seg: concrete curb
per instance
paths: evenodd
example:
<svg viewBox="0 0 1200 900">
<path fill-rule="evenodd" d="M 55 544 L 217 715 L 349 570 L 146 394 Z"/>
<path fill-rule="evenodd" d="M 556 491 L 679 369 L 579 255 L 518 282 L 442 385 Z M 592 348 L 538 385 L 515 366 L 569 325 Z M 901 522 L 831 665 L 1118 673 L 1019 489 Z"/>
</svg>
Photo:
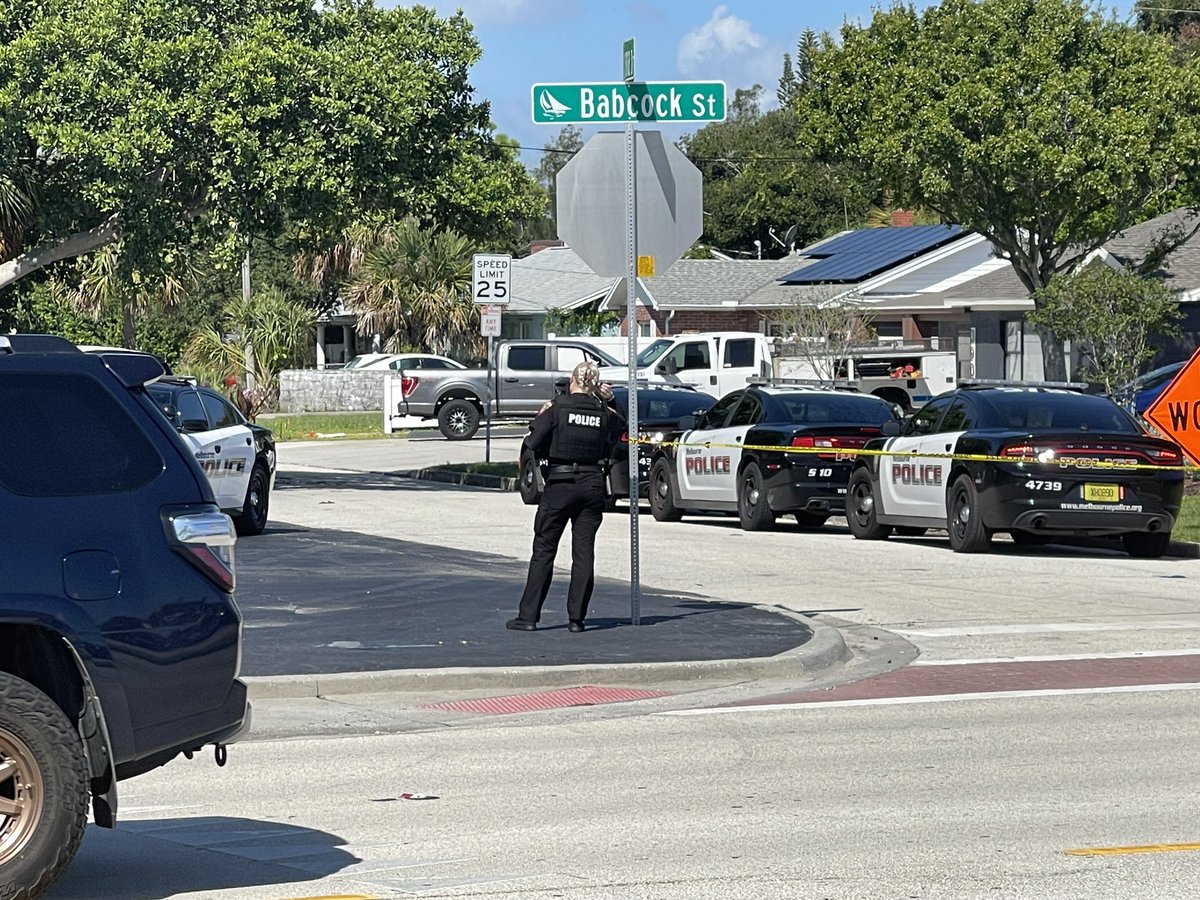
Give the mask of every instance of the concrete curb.
<svg viewBox="0 0 1200 900">
<path fill-rule="evenodd" d="M 770 657 L 722 660 L 514 667 L 465 667 L 349 673 L 245 677 L 251 700 L 310 698 L 352 694 L 421 692 L 430 693 L 486 689 L 519 689 L 575 686 L 586 683 L 617 683 L 631 685 L 722 679 L 796 678 L 837 664 L 852 655 L 839 629 L 775 606 L 758 607 L 803 621 L 813 632 L 811 639 L 795 649 Z"/>
<path fill-rule="evenodd" d="M 460 472 L 442 467 L 431 467 L 416 470 L 388 473 L 378 473 L 413 479 L 510 491 L 517 490 L 519 478 L 484 474 Z"/>
</svg>

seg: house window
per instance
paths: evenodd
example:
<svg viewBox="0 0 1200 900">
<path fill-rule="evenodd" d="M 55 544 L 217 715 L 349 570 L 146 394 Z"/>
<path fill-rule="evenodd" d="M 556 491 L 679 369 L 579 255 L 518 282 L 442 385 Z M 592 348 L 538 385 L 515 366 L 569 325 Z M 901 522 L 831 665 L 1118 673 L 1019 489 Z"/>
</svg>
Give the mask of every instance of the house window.
<svg viewBox="0 0 1200 900">
<path fill-rule="evenodd" d="M 638 322 L 638 333 L 640 337 L 653 337 L 653 322 Z"/>
</svg>

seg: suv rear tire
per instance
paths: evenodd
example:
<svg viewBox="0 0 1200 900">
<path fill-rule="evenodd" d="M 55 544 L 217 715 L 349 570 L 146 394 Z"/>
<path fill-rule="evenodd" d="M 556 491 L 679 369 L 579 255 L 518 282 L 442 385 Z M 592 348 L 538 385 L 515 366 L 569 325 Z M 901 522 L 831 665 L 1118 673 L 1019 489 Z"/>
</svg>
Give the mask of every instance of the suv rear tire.
<svg viewBox="0 0 1200 900">
<path fill-rule="evenodd" d="M 79 734 L 57 704 L 36 687 L 8 673 L 0 672 L 0 877 L 7 895 L 19 899 L 35 897 L 50 885 L 75 855 L 85 828 L 89 793 L 85 756 Z"/>
</svg>

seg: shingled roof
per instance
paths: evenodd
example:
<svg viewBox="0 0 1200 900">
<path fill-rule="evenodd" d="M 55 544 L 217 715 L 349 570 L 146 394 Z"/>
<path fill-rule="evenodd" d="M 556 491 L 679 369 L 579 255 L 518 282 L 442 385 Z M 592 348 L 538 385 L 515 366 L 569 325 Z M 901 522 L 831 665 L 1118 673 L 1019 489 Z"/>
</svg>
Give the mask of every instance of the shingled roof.
<svg viewBox="0 0 1200 900">
<path fill-rule="evenodd" d="M 508 310 L 515 312 L 544 312 L 550 309 L 561 309 L 582 306 L 602 300 L 610 294 L 619 279 L 595 275 L 577 254 L 565 247 L 551 247 L 537 252 L 529 256 L 513 260 L 511 284 L 512 299 Z"/>
</svg>

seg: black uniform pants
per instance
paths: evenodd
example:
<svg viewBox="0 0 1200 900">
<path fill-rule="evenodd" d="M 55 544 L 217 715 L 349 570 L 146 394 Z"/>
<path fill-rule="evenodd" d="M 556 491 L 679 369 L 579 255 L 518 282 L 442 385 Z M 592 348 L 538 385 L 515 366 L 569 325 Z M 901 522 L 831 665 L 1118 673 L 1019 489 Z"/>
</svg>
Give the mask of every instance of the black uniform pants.
<svg viewBox="0 0 1200 900">
<path fill-rule="evenodd" d="M 526 585 L 520 603 L 518 615 L 523 621 L 537 622 L 551 584 L 558 545 L 568 520 L 572 527 L 572 566 L 567 602 L 568 620 L 585 620 L 594 584 L 594 547 L 596 534 L 601 523 L 606 500 L 604 475 L 600 472 L 577 474 L 565 480 L 551 480 L 545 486 L 535 520 L 533 548 Z"/>
</svg>

